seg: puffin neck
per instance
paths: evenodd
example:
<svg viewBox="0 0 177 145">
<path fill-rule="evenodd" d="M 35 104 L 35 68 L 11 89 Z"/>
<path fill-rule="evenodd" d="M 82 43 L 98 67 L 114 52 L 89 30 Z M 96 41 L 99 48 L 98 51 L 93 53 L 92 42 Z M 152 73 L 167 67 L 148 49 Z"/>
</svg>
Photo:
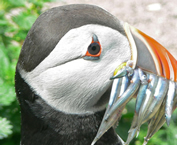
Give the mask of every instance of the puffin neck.
<svg viewBox="0 0 177 145">
<path fill-rule="evenodd" d="M 28 145 L 32 145 L 30 144 L 36 145 L 41 144 L 46 145 L 53 144 L 58 145 L 56 144 L 63 145 L 61 144 L 70 145 L 90 145 L 96 134 L 99 126 L 101 122 L 105 111 L 98 112 L 94 114 L 81 115 L 67 114 L 61 112 L 56 110 L 47 104 L 41 97 L 36 95 L 31 89 L 29 85 L 22 79 L 18 71 L 17 71 L 15 76 L 16 86 L 16 91 L 21 107 L 21 118 L 22 122 L 21 133 L 21 144 Z M 105 135 L 98 141 L 97 145 L 104 145 L 108 144 L 113 145 L 120 145 L 116 134 L 113 128 L 110 128 Z"/>
</svg>

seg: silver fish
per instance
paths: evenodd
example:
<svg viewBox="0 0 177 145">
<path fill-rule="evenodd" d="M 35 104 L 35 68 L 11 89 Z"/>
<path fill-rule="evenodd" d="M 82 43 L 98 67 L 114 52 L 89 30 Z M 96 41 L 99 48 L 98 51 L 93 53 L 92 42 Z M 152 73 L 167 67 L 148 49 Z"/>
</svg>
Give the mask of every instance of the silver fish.
<svg viewBox="0 0 177 145">
<path fill-rule="evenodd" d="M 168 80 L 162 77 L 159 77 L 158 83 L 156 88 L 155 91 L 154 97 L 153 100 L 150 105 L 143 122 L 145 122 L 149 120 L 149 119 L 153 117 L 160 107 L 165 97 L 168 90 Z"/>
<path fill-rule="evenodd" d="M 118 108 L 117 114 L 115 114 L 111 117 L 109 121 L 108 121 L 105 119 L 108 114 L 108 113 L 110 109 L 114 103 L 114 102 L 118 100 L 125 91 L 127 89 L 129 82 L 129 78 L 126 76 L 124 76 L 124 77 L 116 79 L 114 79 L 112 88 L 109 102 L 104 116 L 102 122 L 100 126 L 100 130 L 97 132 L 99 133 L 97 137 L 98 137 L 99 140 L 99 135 L 101 138 L 101 135 L 105 132 L 112 126 L 115 124 L 116 124 L 116 122 L 121 116 L 121 114 L 125 106 L 123 106 L 120 108 Z"/>
<path fill-rule="evenodd" d="M 135 70 L 131 81 L 132 82 L 129 86 L 127 85 L 128 81 L 127 82 L 128 77 L 126 75 L 124 79 L 123 78 L 124 82 L 123 81 L 122 85 L 124 84 L 125 85 L 123 90 L 126 90 L 120 97 L 109 109 L 108 112 L 106 109 L 106 112 L 104 116 L 101 124 L 98 131 L 96 136 L 93 141 L 92 144 L 93 145 L 95 144 L 97 140 L 99 140 L 102 135 L 111 127 L 115 124 L 120 117 L 123 109 L 124 109 L 125 106 L 135 93 L 139 87 L 140 83 L 139 75 L 137 70 Z M 126 86 L 128 86 L 127 90 L 126 87 Z M 111 90 L 114 91 L 115 93 L 115 90 Z"/>
<path fill-rule="evenodd" d="M 169 89 L 167 95 L 166 103 L 165 112 L 166 121 L 168 126 L 170 125 L 171 116 L 173 107 L 173 100 L 175 96 L 175 82 L 171 81 L 169 81 Z"/>
<path fill-rule="evenodd" d="M 138 91 L 136 102 L 134 117 L 132 122 L 131 127 L 128 133 L 129 133 L 128 136 L 127 140 L 125 144 L 126 145 L 128 145 L 133 138 L 134 138 L 137 133 L 138 135 L 139 130 L 138 129 L 138 123 L 137 125 L 139 113 L 140 107 L 144 99 L 146 90 L 148 86 L 148 81 L 149 75 L 146 76 L 142 71 L 142 70 L 139 69 L 139 74 L 141 82 L 141 85 Z"/>
<path fill-rule="evenodd" d="M 145 92 L 148 86 L 148 84 L 149 74 L 147 74 L 145 75 L 141 69 L 138 69 L 141 82 L 141 85 L 138 91 L 136 102 L 135 112 L 138 113 L 139 113 L 140 108 L 145 96 Z"/>
<path fill-rule="evenodd" d="M 108 120 L 104 119 L 105 117 L 103 117 L 103 119 L 99 128 L 96 136 L 92 142 L 92 144 L 90 145 L 93 145 L 101 138 L 103 134 L 113 126 L 115 125 L 117 121 L 120 117 L 125 106 L 121 106 L 120 109 L 119 107 L 117 113 L 113 114 Z M 103 115 L 105 116 L 107 114 Z"/>
<path fill-rule="evenodd" d="M 129 78 L 126 76 L 124 76 L 124 77 L 116 79 L 114 79 L 112 88 L 110 97 L 109 101 L 104 117 L 103 116 L 103 121 L 104 121 L 106 117 L 105 116 L 107 116 L 110 109 L 115 102 L 120 98 L 127 88 L 129 83 Z M 122 110 L 123 112 L 124 107 L 120 107 L 118 112 L 120 112 L 119 115 L 117 113 L 117 120 L 120 118 L 121 114 Z"/>
<path fill-rule="evenodd" d="M 124 76 L 122 79 L 122 84 L 120 88 L 120 96 L 122 96 L 122 95 L 126 90 L 127 89 L 129 84 L 129 80 L 128 76 Z"/>
<path fill-rule="evenodd" d="M 122 83 L 122 78 L 117 78 L 119 79 L 114 79 L 113 82 L 111 92 L 109 101 L 108 106 L 108 108 L 110 108 L 116 100 L 116 99 L 120 94 L 120 90 Z"/>
<path fill-rule="evenodd" d="M 165 100 L 164 100 L 160 108 L 156 113 L 151 119 L 148 125 L 148 130 L 147 135 L 144 139 L 144 145 L 147 144 L 148 140 L 152 137 L 152 134 L 157 127 L 158 123 L 160 122 L 161 118 L 164 118 L 165 106 Z"/>
<path fill-rule="evenodd" d="M 158 78 L 157 76 L 153 74 L 149 74 L 149 83 L 146 90 L 145 96 L 142 102 L 141 106 L 139 110 L 138 120 L 137 124 L 138 130 L 140 130 L 140 126 L 144 123 L 143 121 L 146 115 L 146 113 L 153 99 L 153 98 L 155 91 L 156 85 L 157 87 Z"/>
<path fill-rule="evenodd" d="M 112 86 L 111 93 L 108 105 L 107 109 L 108 110 L 109 110 L 108 108 L 112 108 L 111 107 L 121 96 L 125 91 L 127 88 L 129 84 L 129 80 L 128 76 L 124 76 L 124 77 L 116 79 L 113 80 L 113 84 Z"/>
<path fill-rule="evenodd" d="M 152 118 L 148 126 L 148 132 L 145 138 L 144 137 L 144 141 L 143 145 L 146 145 L 150 138 L 161 128 L 166 121 L 165 116 L 164 118 L 165 108 L 165 104 L 166 104 L 164 100 L 159 110 L 156 114 L 154 118 L 153 116 L 153 120 Z M 173 102 L 172 112 L 176 109 L 177 105 L 177 97 L 175 98 L 174 99 L 174 104 Z"/>
<path fill-rule="evenodd" d="M 119 107 L 124 106 L 131 100 L 133 96 L 136 92 L 138 89 L 140 85 L 140 80 L 138 72 L 138 70 L 134 70 L 134 73 L 131 81 L 130 81 L 131 83 L 127 89 L 122 95 L 115 103 L 110 110 L 108 115 L 107 118 L 107 119 L 113 115 Z"/>
</svg>

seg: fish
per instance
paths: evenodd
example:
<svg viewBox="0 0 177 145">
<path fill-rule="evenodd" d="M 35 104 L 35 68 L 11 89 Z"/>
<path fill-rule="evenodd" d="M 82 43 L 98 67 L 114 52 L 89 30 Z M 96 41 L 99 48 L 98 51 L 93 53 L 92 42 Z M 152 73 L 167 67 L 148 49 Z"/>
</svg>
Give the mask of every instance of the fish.
<svg viewBox="0 0 177 145">
<path fill-rule="evenodd" d="M 109 101 L 108 105 L 108 109 L 109 111 L 109 107 L 110 109 L 111 107 L 114 103 L 116 99 L 120 94 L 120 90 L 122 83 L 122 78 L 117 78 L 119 79 L 114 79 L 113 82 L 111 92 Z"/>
<path fill-rule="evenodd" d="M 122 107 L 118 109 L 117 112 L 112 115 L 109 119 L 105 119 L 105 117 L 107 114 L 104 115 L 103 119 L 96 135 L 94 139 L 91 144 L 92 145 L 93 145 L 101 138 L 103 134 L 113 126 L 114 126 L 117 121 L 121 115 L 122 112 L 125 106 L 120 106 Z"/>
<path fill-rule="evenodd" d="M 127 88 L 129 84 L 129 80 L 128 76 L 123 76 L 125 77 L 115 79 L 114 78 L 112 87 L 109 101 L 108 106 L 110 109 L 111 107 L 121 96 L 125 91 Z M 109 110 L 108 108 L 107 110 Z"/>
<path fill-rule="evenodd" d="M 141 85 L 138 91 L 136 102 L 135 112 L 138 113 L 139 113 L 140 107 L 144 99 L 146 90 L 148 86 L 148 84 L 149 74 L 146 74 L 146 75 L 141 71 L 143 70 L 139 69 L 139 74 L 141 82 Z"/>
<path fill-rule="evenodd" d="M 173 81 L 169 81 L 169 89 L 167 95 L 166 101 L 165 114 L 166 121 L 168 126 L 170 125 L 170 123 L 172 112 L 173 106 L 173 102 L 175 95 L 175 82 Z"/>
<path fill-rule="evenodd" d="M 165 112 L 166 102 L 166 97 L 162 104 L 159 110 L 150 122 L 148 126 L 148 131 L 146 137 L 144 137 L 144 141 L 143 145 L 146 145 L 151 137 L 161 128 L 166 121 L 165 114 L 164 116 Z M 177 97 L 175 97 L 173 101 L 174 103 L 173 102 L 172 113 L 177 107 Z M 175 91 L 177 89 L 176 87 Z"/>
<path fill-rule="evenodd" d="M 131 100 L 133 96 L 136 92 L 138 89 L 140 85 L 140 80 L 138 72 L 138 70 L 134 70 L 134 73 L 130 82 L 131 82 L 127 89 L 119 99 L 115 102 L 114 106 L 111 107 L 113 108 L 111 108 L 107 117 L 107 119 L 113 115 L 111 114 L 114 114 L 119 107 L 124 106 Z"/>
<path fill-rule="evenodd" d="M 165 99 L 160 107 L 160 109 L 156 113 L 150 120 L 148 124 L 148 128 L 147 135 L 144 139 L 144 141 L 143 145 L 146 145 L 149 140 L 152 136 L 154 131 L 157 127 L 158 123 L 160 122 L 161 118 L 164 118 L 165 108 Z"/>
<path fill-rule="evenodd" d="M 121 97 L 123 93 L 127 90 L 129 83 L 129 77 L 128 76 L 124 76 L 123 78 L 122 76 L 122 84 L 120 88 L 120 97 Z"/>
<path fill-rule="evenodd" d="M 124 77 L 116 79 L 113 80 L 113 85 L 111 91 L 111 93 L 108 105 L 104 116 L 106 116 L 107 116 L 108 113 L 113 104 L 120 98 L 127 88 L 129 84 L 129 80 L 128 76 L 124 76 Z M 118 120 L 120 117 L 118 116 L 121 116 L 121 112 L 123 111 L 124 107 L 118 109 L 121 109 L 119 110 L 120 114 L 119 112 L 120 115 L 117 116 Z M 105 119 L 103 116 L 103 120 L 105 120 Z"/>
<path fill-rule="evenodd" d="M 169 82 L 166 78 L 162 77 L 159 77 L 158 83 L 156 87 L 154 96 L 152 101 L 150 105 L 148 110 L 146 111 L 146 115 L 143 122 L 146 122 L 147 121 L 155 115 L 155 114 L 159 109 L 167 93 L 169 84 L 168 82 Z"/>
<path fill-rule="evenodd" d="M 138 118 L 137 125 L 137 129 L 140 130 L 140 126 L 145 122 L 143 122 L 149 107 L 153 99 L 154 93 L 155 93 L 155 89 L 157 85 L 158 80 L 158 76 L 157 76 L 153 74 L 149 74 L 149 78 L 148 82 L 149 81 L 145 94 L 145 96 L 141 104 L 140 105 L 139 113 Z"/>
<path fill-rule="evenodd" d="M 130 78 L 128 78 L 128 74 L 127 73 L 125 77 L 124 75 L 122 86 L 123 85 L 122 89 L 124 90 L 120 96 L 114 104 L 110 107 L 108 111 L 106 109 L 106 112 L 104 116 L 100 126 L 98 130 L 97 134 L 93 141 L 91 145 L 93 145 L 95 144 L 97 140 L 99 140 L 104 133 L 111 127 L 115 124 L 120 117 L 123 110 L 125 106 L 130 100 L 133 96 L 139 87 L 140 83 L 140 79 L 139 77 L 138 70 L 134 70 L 134 72 L 132 78 L 130 82 L 131 82 L 129 86 L 128 85 L 127 83 L 130 81 L 126 80 Z M 114 95 L 115 90 L 112 90 Z"/>
<path fill-rule="evenodd" d="M 139 74 L 141 82 L 141 85 L 138 91 L 136 102 L 135 109 L 135 111 L 133 119 L 130 130 L 128 132 L 128 137 L 126 142 L 125 145 L 128 145 L 135 136 L 137 133 L 138 135 L 139 130 L 138 132 L 138 123 L 137 125 L 139 113 L 140 109 L 140 107 L 144 99 L 147 87 L 148 87 L 148 81 L 149 75 L 147 74 L 146 76 L 140 68 L 139 70 Z"/>
</svg>

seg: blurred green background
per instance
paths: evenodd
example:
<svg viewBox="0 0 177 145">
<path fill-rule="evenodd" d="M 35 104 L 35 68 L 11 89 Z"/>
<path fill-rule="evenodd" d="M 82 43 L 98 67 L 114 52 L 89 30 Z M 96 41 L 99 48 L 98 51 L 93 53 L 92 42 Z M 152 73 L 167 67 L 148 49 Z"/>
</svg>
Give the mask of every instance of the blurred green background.
<svg viewBox="0 0 177 145">
<path fill-rule="evenodd" d="M 0 145 L 20 145 L 20 110 L 19 105 L 16 99 L 14 87 L 14 81 L 15 69 L 19 54 L 24 40 L 28 32 L 32 25 L 39 15 L 43 12 L 45 6 L 45 10 L 49 8 L 49 5 L 45 5 L 55 0 L 0 0 Z M 173 145 L 177 144 L 177 110 L 173 114 L 173 119 L 169 128 L 166 124 L 154 135 L 154 137 L 149 141 L 149 145 Z M 117 129 L 118 134 L 126 141 L 127 136 L 131 123 L 134 113 L 135 100 L 132 100 L 127 106 L 123 114 Z M 131 145 L 141 145 L 143 142 L 144 136 L 146 136 L 147 130 L 147 123 L 141 127 L 140 135 L 132 141 Z"/>
</svg>

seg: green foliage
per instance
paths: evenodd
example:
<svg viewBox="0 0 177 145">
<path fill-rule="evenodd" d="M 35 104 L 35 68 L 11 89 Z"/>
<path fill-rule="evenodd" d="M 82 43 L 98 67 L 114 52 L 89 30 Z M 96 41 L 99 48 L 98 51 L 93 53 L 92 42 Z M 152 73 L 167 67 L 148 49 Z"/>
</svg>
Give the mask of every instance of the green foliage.
<svg viewBox="0 0 177 145">
<path fill-rule="evenodd" d="M 16 99 L 15 91 L 14 86 L 14 81 L 15 69 L 19 54 L 24 40 L 29 30 L 34 22 L 40 14 L 45 3 L 46 2 L 50 2 L 54 0 L 1 0 L 0 3 L 0 145 L 13 145 L 20 144 L 20 114 L 19 105 Z"/>
<path fill-rule="evenodd" d="M 12 125 L 10 125 L 10 122 L 5 118 L 0 117 L 0 139 L 6 138 L 9 134 L 12 134 Z"/>
</svg>

